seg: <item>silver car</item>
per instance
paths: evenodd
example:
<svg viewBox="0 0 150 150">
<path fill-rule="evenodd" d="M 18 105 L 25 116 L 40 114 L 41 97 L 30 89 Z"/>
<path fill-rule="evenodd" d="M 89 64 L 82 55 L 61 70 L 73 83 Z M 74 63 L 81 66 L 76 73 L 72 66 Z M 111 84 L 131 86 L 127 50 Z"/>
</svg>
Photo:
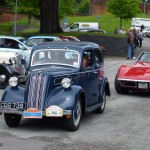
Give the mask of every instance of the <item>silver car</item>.
<svg viewBox="0 0 150 150">
<path fill-rule="evenodd" d="M 35 44 L 27 40 L 23 37 L 19 37 L 7 36 L 0 36 L 0 52 L 14 52 L 20 54 L 24 56 L 27 62 L 29 62 L 31 50 L 35 45 Z"/>
</svg>

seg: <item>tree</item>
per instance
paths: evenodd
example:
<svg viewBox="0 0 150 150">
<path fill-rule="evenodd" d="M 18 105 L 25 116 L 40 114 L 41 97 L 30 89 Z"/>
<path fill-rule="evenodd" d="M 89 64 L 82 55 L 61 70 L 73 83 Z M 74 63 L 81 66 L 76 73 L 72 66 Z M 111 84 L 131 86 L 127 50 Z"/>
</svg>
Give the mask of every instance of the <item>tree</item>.
<svg viewBox="0 0 150 150">
<path fill-rule="evenodd" d="M 141 12 L 140 11 L 139 5 L 143 2 L 140 0 L 109 0 L 107 3 L 107 7 L 109 12 L 110 12 L 114 15 L 120 18 L 120 30 L 122 27 L 122 21 L 123 19 L 127 20 L 133 18 L 131 17 L 136 17 L 137 14 Z"/>
<path fill-rule="evenodd" d="M 14 3 L 14 0 L 1 0 L 0 2 L 0 6 L 8 7 L 12 7 Z"/>
<path fill-rule="evenodd" d="M 69 15 L 73 15 L 74 14 L 74 10 L 72 6 L 75 4 L 75 0 L 60 0 L 59 16 L 60 19 L 62 19 L 66 16 Z"/>
<path fill-rule="evenodd" d="M 44 33 L 48 34 L 62 32 L 62 30 L 60 26 L 60 17 L 61 19 L 68 14 L 73 14 L 73 10 L 72 6 L 74 2 L 74 0 L 68 0 L 70 1 L 66 0 L 39 0 L 40 8 L 40 33 Z"/>
<path fill-rule="evenodd" d="M 38 18 L 40 14 L 39 11 L 39 1 L 37 0 L 29 0 L 31 1 L 23 0 L 18 0 L 18 13 L 22 13 L 27 15 L 28 17 L 28 24 L 31 24 L 31 21 L 32 17 Z"/>
<path fill-rule="evenodd" d="M 59 0 L 39 0 L 40 8 L 40 33 L 44 33 L 49 34 L 53 33 L 62 32 L 62 30 L 60 26 L 59 19 Z"/>
<path fill-rule="evenodd" d="M 75 2 L 75 0 L 37 0 L 17 0 L 18 4 L 18 13 L 22 13 L 28 15 L 29 21 L 29 25 L 31 21 L 32 16 L 40 19 L 40 33 L 50 33 L 61 32 L 62 30 L 59 23 L 59 19 L 62 19 L 69 14 L 74 14 L 73 6 Z M 2 0 L 6 3 L 2 5 L 8 6 L 8 5 L 15 8 L 15 0 Z"/>
<path fill-rule="evenodd" d="M 78 7 L 78 12 L 82 14 L 89 14 L 89 5 L 90 1 L 89 0 L 85 0 L 81 2 Z"/>
</svg>

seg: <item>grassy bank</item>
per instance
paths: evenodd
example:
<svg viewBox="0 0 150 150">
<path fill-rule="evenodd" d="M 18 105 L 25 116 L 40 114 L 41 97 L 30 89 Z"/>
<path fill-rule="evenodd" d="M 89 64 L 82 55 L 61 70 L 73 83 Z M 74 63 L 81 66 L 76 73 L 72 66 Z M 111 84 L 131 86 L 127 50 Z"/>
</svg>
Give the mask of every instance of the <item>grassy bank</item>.
<svg viewBox="0 0 150 150">
<path fill-rule="evenodd" d="M 98 21 L 96 16 L 69 16 L 65 18 L 68 18 L 68 25 L 72 24 L 74 22 L 99 22 L 101 29 L 102 29 L 106 31 L 108 35 L 112 35 L 114 33 L 114 29 L 117 27 L 119 31 L 120 27 L 120 19 L 117 17 L 116 17 L 110 13 L 108 13 L 104 14 L 98 15 L 99 17 Z M 12 22 L 8 22 L 4 23 L 0 23 L 0 34 L 3 35 L 5 34 L 10 35 L 12 34 L 13 35 L 12 31 L 12 27 L 14 23 Z M 17 33 L 17 35 L 26 34 L 34 34 L 38 35 L 39 29 L 37 28 L 29 28 L 24 30 L 19 33 Z M 123 20 L 122 25 L 125 29 L 126 30 L 128 30 L 131 26 L 131 19 L 129 20 Z M 18 20 L 17 23 L 19 25 L 28 25 L 28 21 L 26 17 L 25 19 L 21 20 Z M 77 36 L 81 33 L 62 33 L 62 34 L 66 35 L 70 34 L 69 35 Z M 33 21 L 32 26 L 39 26 L 39 22 L 34 22 Z M 136 17 L 142 18 L 143 16 L 143 14 L 140 14 Z M 148 15 L 144 15 L 145 18 L 150 18 L 150 16 Z M 61 35 L 59 34 L 54 34 L 57 35 Z M 92 34 L 94 33 L 89 33 Z M 63 20 L 62 21 L 63 23 Z"/>
<path fill-rule="evenodd" d="M 101 29 L 105 30 L 108 33 L 113 33 L 115 28 L 118 27 L 116 28 L 120 29 L 120 18 L 119 18 L 115 16 L 110 13 L 105 13 L 107 14 L 102 14 L 98 16 L 101 17 L 97 20 L 96 16 L 73 16 L 67 17 L 68 19 L 68 23 L 71 24 L 74 22 L 99 22 L 100 24 Z M 122 27 L 124 27 L 126 31 L 127 30 L 131 27 L 131 19 L 127 20 L 123 20 L 122 23 Z M 142 12 L 140 15 L 139 13 L 137 17 L 142 18 L 143 16 Z M 143 17 L 150 18 L 150 16 L 148 15 L 144 15 L 145 16 Z"/>
</svg>

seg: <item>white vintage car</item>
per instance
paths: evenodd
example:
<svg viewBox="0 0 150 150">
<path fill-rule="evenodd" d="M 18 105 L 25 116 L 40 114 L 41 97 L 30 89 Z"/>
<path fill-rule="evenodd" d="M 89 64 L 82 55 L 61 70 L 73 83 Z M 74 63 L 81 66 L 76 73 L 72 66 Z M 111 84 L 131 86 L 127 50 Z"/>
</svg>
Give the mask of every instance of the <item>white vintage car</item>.
<svg viewBox="0 0 150 150">
<path fill-rule="evenodd" d="M 0 89 L 3 89 L 8 85 L 8 81 L 10 77 L 14 76 L 18 76 L 22 75 L 23 76 L 27 74 L 27 64 L 23 64 L 22 59 L 23 61 L 23 57 L 22 55 L 15 52 L 1 52 L 0 50 Z"/>
<path fill-rule="evenodd" d="M 0 52 L 14 52 L 22 55 L 26 57 L 26 61 L 29 62 L 31 51 L 31 50 L 35 45 L 35 44 L 27 40 L 26 38 L 22 37 L 5 36 L 4 36 L 0 36 Z"/>
</svg>

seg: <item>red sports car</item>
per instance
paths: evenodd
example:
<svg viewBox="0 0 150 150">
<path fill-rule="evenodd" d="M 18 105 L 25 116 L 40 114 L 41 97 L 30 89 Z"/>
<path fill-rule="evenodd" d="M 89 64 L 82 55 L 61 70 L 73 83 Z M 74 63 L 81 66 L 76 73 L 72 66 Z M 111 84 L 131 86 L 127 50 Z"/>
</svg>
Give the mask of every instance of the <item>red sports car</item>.
<svg viewBox="0 0 150 150">
<path fill-rule="evenodd" d="M 115 78 L 115 87 L 116 91 L 120 94 L 125 94 L 129 92 L 130 90 L 139 91 L 147 92 L 150 91 L 150 52 L 144 52 L 140 54 L 140 55 L 135 62 L 131 65 L 130 66 L 126 65 L 122 65 L 118 70 L 117 74 Z"/>
</svg>

